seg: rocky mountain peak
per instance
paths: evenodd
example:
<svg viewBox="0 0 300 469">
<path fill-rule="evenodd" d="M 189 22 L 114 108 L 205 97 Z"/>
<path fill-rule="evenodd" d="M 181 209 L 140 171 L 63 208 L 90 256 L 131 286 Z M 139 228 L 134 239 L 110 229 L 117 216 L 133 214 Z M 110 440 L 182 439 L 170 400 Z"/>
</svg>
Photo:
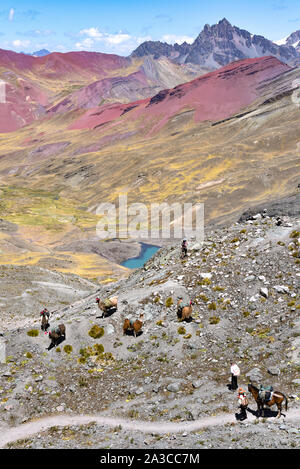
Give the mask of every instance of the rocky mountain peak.
<svg viewBox="0 0 300 469">
<path fill-rule="evenodd" d="M 287 40 L 285 44 L 281 43 L 274 43 L 261 35 L 253 35 L 249 32 L 232 25 L 225 17 L 214 25 L 205 24 L 203 29 L 192 44 L 180 44 L 171 45 L 157 41 L 149 41 L 140 45 L 132 54 L 132 56 L 138 56 L 153 55 L 155 59 L 164 56 L 168 57 L 176 63 L 195 64 L 211 69 L 215 69 L 237 60 L 272 55 L 276 57 L 280 60 L 293 66 L 300 62 L 300 31 L 293 33 Z"/>
</svg>

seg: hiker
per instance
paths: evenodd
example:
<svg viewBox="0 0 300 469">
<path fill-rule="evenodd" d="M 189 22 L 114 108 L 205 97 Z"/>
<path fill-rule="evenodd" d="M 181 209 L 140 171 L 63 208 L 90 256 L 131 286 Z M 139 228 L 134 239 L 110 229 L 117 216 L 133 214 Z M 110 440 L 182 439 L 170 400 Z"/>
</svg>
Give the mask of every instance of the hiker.
<svg viewBox="0 0 300 469">
<path fill-rule="evenodd" d="M 45 307 L 43 311 L 41 311 L 40 315 L 42 318 L 41 329 L 46 332 L 50 325 L 49 322 L 50 313 Z"/>
<path fill-rule="evenodd" d="M 235 362 L 231 362 L 231 370 L 230 368 L 231 374 L 231 390 L 236 390 L 238 387 L 237 379 L 240 374 L 240 370 L 236 363 Z"/>
<path fill-rule="evenodd" d="M 46 309 L 48 308 L 44 308 L 41 312 L 40 315 L 42 316 L 46 315 L 49 320 L 50 314 L 50 312 Z"/>
<path fill-rule="evenodd" d="M 187 257 L 187 240 L 188 239 L 184 238 L 181 244 L 181 256 L 183 257 Z"/>
<path fill-rule="evenodd" d="M 247 419 L 247 415 L 246 411 L 248 406 L 248 399 L 246 393 L 246 391 L 239 387 L 237 397 L 238 395 L 239 406 L 241 410 L 239 418 L 239 420 L 243 420 Z"/>
</svg>

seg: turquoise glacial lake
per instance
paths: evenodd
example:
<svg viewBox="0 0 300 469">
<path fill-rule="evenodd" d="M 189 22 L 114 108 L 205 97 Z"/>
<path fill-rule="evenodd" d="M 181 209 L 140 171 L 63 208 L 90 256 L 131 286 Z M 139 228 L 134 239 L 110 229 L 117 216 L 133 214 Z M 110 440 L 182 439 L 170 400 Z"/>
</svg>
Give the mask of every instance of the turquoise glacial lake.
<svg viewBox="0 0 300 469">
<path fill-rule="evenodd" d="M 143 266 L 160 248 L 160 247 L 143 243 L 141 243 L 142 245 L 141 252 L 139 256 L 132 258 L 130 258 L 123 262 L 121 265 L 127 268 L 134 269 L 143 267 Z"/>
</svg>

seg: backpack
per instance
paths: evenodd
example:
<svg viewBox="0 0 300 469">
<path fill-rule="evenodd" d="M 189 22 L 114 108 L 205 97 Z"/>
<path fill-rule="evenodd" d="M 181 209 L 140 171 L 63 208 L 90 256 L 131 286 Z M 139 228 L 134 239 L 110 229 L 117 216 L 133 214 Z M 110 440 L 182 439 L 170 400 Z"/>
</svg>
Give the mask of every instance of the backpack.
<svg viewBox="0 0 300 469">
<path fill-rule="evenodd" d="M 240 395 L 239 399 L 240 403 L 240 405 L 244 406 L 248 406 L 248 398 L 244 395 Z"/>
</svg>

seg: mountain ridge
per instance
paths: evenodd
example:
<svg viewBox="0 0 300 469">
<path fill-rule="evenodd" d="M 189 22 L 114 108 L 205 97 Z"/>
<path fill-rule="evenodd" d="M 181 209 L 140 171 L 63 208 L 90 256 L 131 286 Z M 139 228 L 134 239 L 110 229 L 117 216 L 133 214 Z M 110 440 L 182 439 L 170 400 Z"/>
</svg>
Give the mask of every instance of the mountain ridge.
<svg viewBox="0 0 300 469">
<path fill-rule="evenodd" d="M 145 55 L 153 55 L 157 58 L 163 55 L 168 57 L 178 63 L 190 63 L 217 68 L 239 59 L 251 58 L 268 55 L 273 55 L 280 60 L 284 60 L 292 66 L 300 62 L 300 56 L 297 50 L 289 44 L 279 45 L 271 41 L 260 35 L 253 35 L 247 31 L 234 26 L 224 17 L 219 23 L 211 26 L 207 23 L 203 29 L 192 44 L 185 43 L 172 45 L 158 41 L 148 41 L 141 44 L 131 54 L 132 57 L 141 57 Z"/>
</svg>

